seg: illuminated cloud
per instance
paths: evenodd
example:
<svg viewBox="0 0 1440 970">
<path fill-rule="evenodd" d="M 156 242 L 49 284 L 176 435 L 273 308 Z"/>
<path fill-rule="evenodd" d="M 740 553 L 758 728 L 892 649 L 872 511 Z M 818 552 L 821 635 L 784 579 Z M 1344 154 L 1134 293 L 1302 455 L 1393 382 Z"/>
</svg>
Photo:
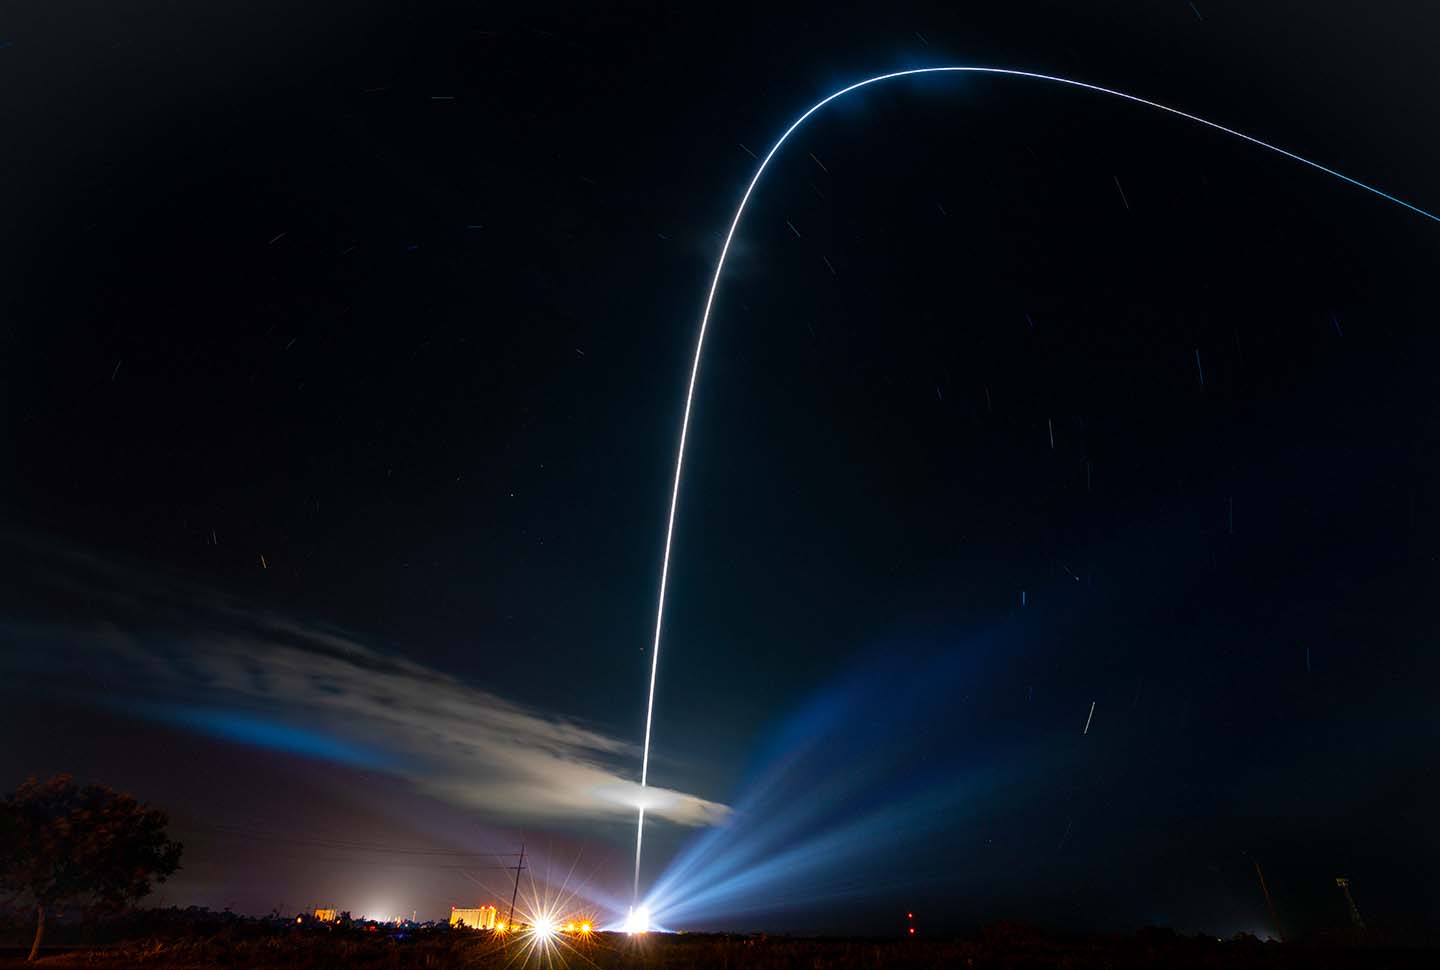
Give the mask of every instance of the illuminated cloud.
<svg viewBox="0 0 1440 970">
<path fill-rule="evenodd" d="M 536 820 L 624 819 L 645 799 L 651 815 L 690 827 L 720 823 L 729 815 L 729 807 L 684 792 L 642 787 L 631 779 L 639 748 L 587 726 L 514 703 L 440 671 L 369 646 L 346 634 L 247 609 L 213 593 L 119 572 L 106 563 L 70 554 L 64 576 L 138 619 L 124 626 L 80 630 L 54 624 L 11 625 L 5 637 L 30 648 L 4 651 L 0 671 L 75 686 L 76 672 L 83 672 L 82 682 L 104 687 L 101 702 L 206 735 L 393 774 L 435 796 L 501 819 Z"/>
</svg>

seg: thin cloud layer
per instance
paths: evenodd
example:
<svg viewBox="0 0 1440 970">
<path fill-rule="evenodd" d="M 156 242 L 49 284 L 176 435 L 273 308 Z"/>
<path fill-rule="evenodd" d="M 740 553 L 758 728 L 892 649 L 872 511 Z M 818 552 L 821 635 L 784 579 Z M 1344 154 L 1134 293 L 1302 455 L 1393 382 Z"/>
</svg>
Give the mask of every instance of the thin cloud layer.
<svg viewBox="0 0 1440 970">
<path fill-rule="evenodd" d="M 79 670 L 109 698 L 124 697 L 126 709 L 204 733 L 388 772 L 435 796 L 500 818 L 568 820 L 629 818 L 642 801 L 641 786 L 619 773 L 639 757 L 633 745 L 580 724 L 518 705 L 447 674 L 362 643 L 345 634 L 247 610 L 227 600 L 154 580 L 118 584 L 118 573 L 105 562 L 72 559 L 91 575 L 80 582 L 133 614 L 163 618 L 167 629 L 154 631 L 134 626 L 81 630 L 46 623 L 9 627 L 0 666 L 15 674 L 67 682 Z M 650 787 L 643 792 L 648 814 L 690 827 L 719 824 L 730 814 L 727 806 L 686 793 Z"/>
</svg>

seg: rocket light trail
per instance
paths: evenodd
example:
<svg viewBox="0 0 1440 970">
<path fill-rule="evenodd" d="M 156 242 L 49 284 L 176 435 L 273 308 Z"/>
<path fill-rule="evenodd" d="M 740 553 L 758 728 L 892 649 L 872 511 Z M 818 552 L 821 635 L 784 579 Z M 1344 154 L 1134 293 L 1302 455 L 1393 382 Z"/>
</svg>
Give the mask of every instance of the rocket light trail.
<svg viewBox="0 0 1440 970">
<path fill-rule="evenodd" d="M 779 137 L 760 161 L 739 202 L 727 231 L 705 300 L 687 387 L 666 528 L 656 613 L 642 755 L 641 798 L 637 822 L 634 885 L 634 905 L 639 906 L 639 882 L 645 811 L 644 790 L 647 786 L 656 681 L 675 520 L 692 405 L 710 317 L 728 253 L 749 200 L 769 164 L 790 136 L 809 118 L 831 102 L 861 88 L 897 78 L 933 74 L 979 74 L 1030 79 L 1106 95 L 1162 111 L 1256 145 L 1355 186 L 1438 223 L 1439 216 L 1321 164 L 1244 133 L 1172 107 L 1117 90 L 1067 78 L 1014 69 L 973 66 L 940 66 L 902 70 L 875 76 L 836 90 L 808 108 Z"/>
</svg>

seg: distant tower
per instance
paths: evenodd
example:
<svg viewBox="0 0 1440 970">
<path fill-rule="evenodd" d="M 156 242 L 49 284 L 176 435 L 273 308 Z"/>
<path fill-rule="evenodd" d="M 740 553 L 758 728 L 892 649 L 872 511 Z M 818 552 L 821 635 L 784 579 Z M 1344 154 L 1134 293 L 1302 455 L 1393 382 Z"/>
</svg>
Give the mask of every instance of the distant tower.
<svg viewBox="0 0 1440 970">
<path fill-rule="evenodd" d="M 1349 889 L 1349 879 L 1345 877 L 1337 877 L 1335 881 L 1337 886 L 1342 890 L 1346 900 L 1351 921 L 1355 928 L 1357 934 L 1364 934 L 1366 930 L 1365 924 L 1354 902 Z"/>
</svg>

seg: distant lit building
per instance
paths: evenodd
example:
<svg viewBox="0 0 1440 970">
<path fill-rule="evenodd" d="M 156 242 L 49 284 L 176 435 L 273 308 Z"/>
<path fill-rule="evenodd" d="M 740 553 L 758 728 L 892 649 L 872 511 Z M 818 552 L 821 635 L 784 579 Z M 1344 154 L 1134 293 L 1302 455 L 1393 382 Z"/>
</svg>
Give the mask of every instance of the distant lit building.
<svg viewBox="0 0 1440 970">
<path fill-rule="evenodd" d="M 450 919 L 450 926 L 461 926 L 474 929 L 489 930 L 495 929 L 497 918 L 497 910 L 495 906 L 489 905 L 475 908 L 452 908 Z"/>
<path fill-rule="evenodd" d="M 318 908 L 313 911 L 313 918 L 319 922 L 337 922 L 337 910 L 333 908 Z"/>
</svg>

